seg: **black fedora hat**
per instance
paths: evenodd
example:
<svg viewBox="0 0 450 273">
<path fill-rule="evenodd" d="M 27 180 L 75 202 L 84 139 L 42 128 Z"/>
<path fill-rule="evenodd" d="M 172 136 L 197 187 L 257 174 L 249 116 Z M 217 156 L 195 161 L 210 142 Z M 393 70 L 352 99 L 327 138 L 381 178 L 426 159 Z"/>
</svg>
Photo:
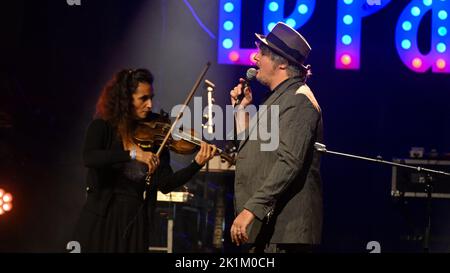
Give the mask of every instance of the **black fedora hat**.
<svg viewBox="0 0 450 273">
<path fill-rule="evenodd" d="M 255 33 L 256 37 L 263 43 L 278 54 L 285 58 L 289 61 L 306 69 L 308 69 L 303 65 L 308 56 L 311 50 L 310 46 L 304 37 L 294 29 L 282 22 L 278 22 L 270 32 L 267 36 Z"/>
</svg>

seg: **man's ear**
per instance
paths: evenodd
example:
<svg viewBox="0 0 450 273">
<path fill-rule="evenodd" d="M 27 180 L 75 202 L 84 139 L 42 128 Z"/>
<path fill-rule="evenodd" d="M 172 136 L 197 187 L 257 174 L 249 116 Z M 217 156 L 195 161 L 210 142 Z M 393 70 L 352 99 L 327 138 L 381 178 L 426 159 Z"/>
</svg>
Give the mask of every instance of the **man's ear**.
<svg viewBox="0 0 450 273">
<path fill-rule="evenodd" d="M 283 64 L 278 65 L 279 69 L 282 70 L 286 70 L 288 66 L 288 64 L 287 63 L 283 63 Z"/>
</svg>

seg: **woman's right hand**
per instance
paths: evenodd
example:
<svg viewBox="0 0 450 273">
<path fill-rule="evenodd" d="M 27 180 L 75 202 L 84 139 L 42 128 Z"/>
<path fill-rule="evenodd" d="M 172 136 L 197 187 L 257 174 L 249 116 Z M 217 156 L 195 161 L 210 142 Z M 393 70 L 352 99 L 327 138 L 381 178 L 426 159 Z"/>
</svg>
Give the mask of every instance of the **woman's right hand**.
<svg viewBox="0 0 450 273">
<path fill-rule="evenodd" d="M 151 152 L 147 152 L 143 151 L 140 147 L 136 147 L 136 160 L 138 160 L 138 161 L 148 165 L 149 170 L 149 174 L 151 174 L 155 172 L 158 167 L 160 163 L 160 162 L 159 158 L 155 154 Z"/>
</svg>

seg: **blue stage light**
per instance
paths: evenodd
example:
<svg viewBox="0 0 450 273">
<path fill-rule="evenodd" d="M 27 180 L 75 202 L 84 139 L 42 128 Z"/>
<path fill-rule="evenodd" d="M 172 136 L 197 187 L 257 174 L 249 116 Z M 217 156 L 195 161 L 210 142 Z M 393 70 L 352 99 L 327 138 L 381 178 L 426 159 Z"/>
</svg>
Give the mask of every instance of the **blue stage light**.
<svg viewBox="0 0 450 273">
<path fill-rule="evenodd" d="M 224 9 L 225 11 L 229 13 L 233 11 L 234 10 L 234 6 L 231 2 L 227 2 L 226 4 L 225 2 Z"/>
<path fill-rule="evenodd" d="M 294 19 L 290 18 L 286 20 L 286 24 L 291 27 L 294 28 L 295 28 L 296 24 L 296 21 Z"/>
<path fill-rule="evenodd" d="M 411 22 L 407 21 L 404 21 L 402 25 L 403 30 L 407 31 L 411 30 L 412 26 Z"/>
<path fill-rule="evenodd" d="M 273 12 L 276 12 L 277 11 L 279 7 L 278 3 L 274 2 L 271 2 L 269 5 L 269 10 Z"/>
<path fill-rule="evenodd" d="M 232 21 L 225 21 L 223 25 L 224 29 L 228 31 L 231 31 L 233 29 L 234 25 Z"/>
<path fill-rule="evenodd" d="M 343 22 L 348 25 L 352 24 L 353 22 L 353 17 L 350 15 L 345 15 L 343 18 Z"/>
<path fill-rule="evenodd" d="M 228 39 L 224 39 L 222 43 L 223 47 L 227 49 L 230 49 L 233 45 L 233 41 L 231 39 L 227 38 Z"/>
<path fill-rule="evenodd" d="M 417 17 L 418 16 L 419 16 L 421 12 L 420 8 L 419 8 L 416 6 L 415 6 L 411 8 L 411 13 L 412 15 Z"/>
<path fill-rule="evenodd" d="M 351 44 L 352 40 L 351 36 L 349 35 L 344 35 L 341 40 L 343 44 L 347 45 Z"/>
<path fill-rule="evenodd" d="M 404 39 L 403 41 L 402 39 L 401 45 L 403 49 L 407 50 L 411 48 L 411 44 L 410 40 L 406 39 Z"/>
<path fill-rule="evenodd" d="M 300 6 L 299 4 L 298 11 L 300 14 L 306 14 L 308 11 L 308 6 L 304 4 L 301 4 Z"/>
<path fill-rule="evenodd" d="M 444 20 L 446 20 L 448 15 L 446 11 L 444 10 L 442 10 L 438 12 L 438 15 L 439 19 Z"/>
<path fill-rule="evenodd" d="M 443 43 L 438 43 L 436 46 L 436 50 L 440 53 L 444 53 L 446 50 L 446 45 Z"/>
<path fill-rule="evenodd" d="M 432 0 L 423 0 L 423 4 L 426 6 L 428 6 L 432 5 Z"/>
</svg>

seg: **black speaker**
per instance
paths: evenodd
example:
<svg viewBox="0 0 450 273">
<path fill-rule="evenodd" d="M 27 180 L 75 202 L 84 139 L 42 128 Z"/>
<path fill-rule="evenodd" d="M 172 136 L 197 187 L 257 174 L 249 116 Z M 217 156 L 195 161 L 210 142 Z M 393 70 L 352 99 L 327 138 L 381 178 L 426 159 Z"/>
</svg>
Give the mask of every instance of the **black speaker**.
<svg viewBox="0 0 450 273">
<path fill-rule="evenodd" d="M 450 177 L 436 174 L 429 175 L 427 172 L 420 172 L 415 170 L 402 168 L 394 166 L 392 170 L 392 176 L 391 195 L 395 197 L 403 196 L 404 197 L 411 197 L 426 198 L 427 194 L 425 188 L 428 179 L 430 180 L 432 187 L 432 198 L 445 198 L 450 199 Z M 415 166 L 420 166 L 426 168 L 447 172 L 450 172 L 450 160 L 437 160 L 415 159 L 394 159 L 393 162 Z"/>
</svg>

